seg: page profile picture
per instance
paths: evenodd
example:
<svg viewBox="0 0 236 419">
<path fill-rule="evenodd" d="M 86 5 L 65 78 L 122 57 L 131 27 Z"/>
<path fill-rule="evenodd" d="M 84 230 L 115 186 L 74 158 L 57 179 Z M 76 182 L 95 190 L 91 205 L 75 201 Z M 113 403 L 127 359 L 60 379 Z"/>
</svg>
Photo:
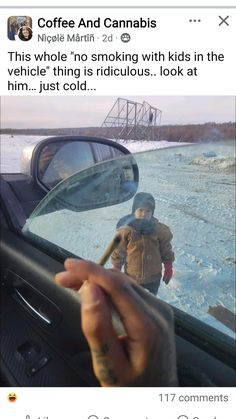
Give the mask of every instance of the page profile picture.
<svg viewBox="0 0 236 419">
<path fill-rule="evenodd" d="M 32 27 L 32 21 L 31 17 L 27 16 L 11 16 L 8 18 L 7 25 L 7 29 L 8 39 L 12 41 L 17 41 L 19 40 L 24 41 L 28 41 L 32 38 L 33 34 Z"/>
</svg>

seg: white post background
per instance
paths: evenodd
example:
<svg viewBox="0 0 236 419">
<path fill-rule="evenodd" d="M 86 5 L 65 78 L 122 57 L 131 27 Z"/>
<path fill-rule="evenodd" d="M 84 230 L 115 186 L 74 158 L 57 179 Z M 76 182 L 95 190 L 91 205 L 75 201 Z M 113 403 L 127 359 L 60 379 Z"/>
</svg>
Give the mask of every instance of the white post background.
<svg viewBox="0 0 236 419">
<path fill-rule="evenodd" d="M 53 77 L 52 68 L 56 65 L 71 67 L 92 67 L 93 64 L 104 67 L 109 65 L 115 67 L 126 68 L 127 66 L 143 68 L 150 67 L 152 73 L 156 77 L 101 77 L 94 75 L 88 79 L 88 88 L 97 90 L 43 91 L 43 95 L 78 95 L 82 94 L 97 95 L 123 95 L 162 95 L 166 94 L 177 95 L 233 95 L 236 91 L 235 75 L 236 71 L 235 47 L 236 31 L 236 10 L 180 9 L 173 11 L 165 9 L 154 9 L 142 10 L 137 8 L 133 9 L 53 9 L 30 9 L 24 10 L 24 15 L 32 16 L 33 26 L 33 37 L 29 42 L 11 41 L 7 38 L 7 20 L 10 15 L 22 16 L 22 9 L 2 9 L 0 21 L 0 39 L 4 41 L 2 47 L 0 93 L 4 95 L 35 95 L 38 91 L 38 82 L 35 77 L 24 76 L 16 77 L 8 75 L 7 68 L 32 67 L 49 68 L 45 77 L 39 77 L 43 82 L 52 83 L 61 79 Z M 141 61 L 137 64 L 133 64 L 128 61 L 124 62 L 106 62 L 92 63 L 89 56 L 93 53 L 103 53 L 112 54 L 117 51 L 130 54 L 137 53 L 141 54 L 159 51 L 168 55 L 168 51 L 180 53 L 189 53 L 193 56 L 194 52 L 204 54 L 204 62 L 155 62 L 151 63 Z M 34 62 L 32 58 L 30 62 L 19 61 L 10 63 L 8 51 L 16 51 L 20 53 L 31 54 L 43 52 L 54 53 L 60 52 L 68 54 L 68 62 Z M 156 19 L 158 28 L 143 29 L 139 28 L 104 28 L 103 21 L 108 17 L 112 19 Z M 38 28 L 38 19 L 41 17 L 47 20 L 52 20 L 56 17 L 75 21 L 75 28 Z M 185 69 L 197 67 L 197 76 L 160 76 L 160 65 L 171 69 L 180 67 Z M 101 18 L 101 24 L 99 28 L 78 28 L 78 22 L 82 16 L 85 20 Z M 96 42 L 67 42 L 67 35 L 80 35 L 93 34 Z M 29 83 L 30 87 L 36 90 L 21 91 L 7 90 L 8 81 L 24 83 Z M 64 35 L 65 42 L 48 42 L 38 41 L 38 34 L 48 36 Z M 224 54 L 224 61 L 212 62 L 207 61 L 206 54 L 212 51 L 217 54 Z M 73 62 L 72 51 L 81 54 L 87 54 L 89 59 L 85 62 Z M 130 42 L 124 43 L 120 40 L 121 33 L 129 33 L 131 37 Z M 228 26 L 224 23 L 220 25 L 220 16 L 224 18 L 229 15 Z M 113 42 L 103 42 L 104 36 L 113 36 Z M 71 82 L 76 81 L 68 77 L 66 81 Z M 189 22 L 198 18 L 201 22 Z"/>
</svg>

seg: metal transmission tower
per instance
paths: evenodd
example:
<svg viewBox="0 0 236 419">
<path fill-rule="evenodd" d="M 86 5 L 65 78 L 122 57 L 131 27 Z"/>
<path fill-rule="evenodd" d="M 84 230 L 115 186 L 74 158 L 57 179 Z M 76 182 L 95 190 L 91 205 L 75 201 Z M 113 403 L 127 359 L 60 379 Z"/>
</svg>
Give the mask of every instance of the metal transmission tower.
<svg viewBox="0 0 236 419">
<path fill-rule="evenodd" d="M 157 109 L 146 102 L 140 103 L 122 98 L 118 98 L 103 122 L 102 127 L 107 127 L 107 135 L 115 139 L 136 140 L 158 140 L 158 127 L 160 126 L 161 118 L 161 110 Z"/>
</svg>

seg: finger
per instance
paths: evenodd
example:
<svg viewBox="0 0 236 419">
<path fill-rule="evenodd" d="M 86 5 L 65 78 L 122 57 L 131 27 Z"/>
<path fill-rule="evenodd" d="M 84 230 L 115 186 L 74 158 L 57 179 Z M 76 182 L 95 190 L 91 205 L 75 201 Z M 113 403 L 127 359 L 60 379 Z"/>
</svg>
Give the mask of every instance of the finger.
<svg viewBox="0 0 236 419">
<path fill-rule="evenodd" d="M 89 296 L 89 291 L 86 292 L 87 281 L 84 282 L 77 276 L 68 271 L 56 274 L 55 278 L 57 283 L 62 286 L 77 290 L 80 289 L 81 305 L 82 328 L 91 350 L 94 369 L 96 375 L 102 385 L 117 385 L 121 383 L 127 382 L 129 370 L 129 362 L 119 339 L 113 329 L 111 317 L 111 307 L 110 302 L 102 300 L 106 297 L 99 292 L 99 288 L 94 285 L 89 286 L 98 289 L 92 290 L 93 294 Z M 120 377 L 120 371 L 125 371 L 125 377 Z"/>
<path fill-rule="evenodd" d="M 65 268 L 75 275 L 75 278 L 78 277 L 83 281 L 89 281 L 89 282 L 100 286 L 108 295 L 111 299 L 120 316 L 129 337 L 139 341 L 141 335 L 144 340 L 144 336 L 149 334 L 145 332 L 147 331 L 150 325 L 150 313 L 148 307 L 141 297 L 136 293 L 132 286 L 133 281 L 126 275 L 119 272 L 115 272 L 111 270 L 107 270 L 100 266 L 92 262 L 84 261 L 73 259 L 67 259 L 65 263 Z M 73 283 L 70 284 L 73 288 Z"/>
<path fill-rule="evenodd" d="M 147 371 L 150 378 L 154 370 L 158 370 L 157 376 L 164 376 L 161 371 L 162 362 L 162 358 L 175 357 L 171 355 L 174 350 L 174 344 L 170 339 L 173 328 L 172 314 L 165 303 L 158 300 L 140 287 L 126 275 L 105 269 L 93 263 L 84 261 L 74 260 L 67 260 L 64 267 L 72 274 L 70 286 L 78 286 L 78 279 L 80 284 L 85 281 L 95 285 L 99 285 L 112 300 L 122 318 L 125 327 L 127 332 L 125 352 L 123 351 L 128 357 L 130 365 L 130 373 L 128 378 L 123 376 L 123 370 L 120 363 L 114 365 L 114 358 L 120 359 L 116 352 L 117 347 L 113 346 L 112 347 L 100 346 L 105 342 L 110 341 L 111 332 L 105 338 L 98 339 L 99 347 L 93 347 L 91 339 L 94 334 L 93 332 L 89 340 L 89 332 L 85 332 L 90 343 L 94 361 L 94 368 L 99 366 L 99 355 L 103 361 L 109 359 L 111 364 L 106 364 L 105 374 L 109 373 L 109 366 L 112 366 L 111 371 L 116 372 L 116 376 L 121 381 L 121 385 L 128 385 L 133 382 L 139 382 L 138 377 L 142 377 L 143 371 Z M 102 385 L 112 385 L 110 384 L 105 384 L 106 378 L 101 378 L 102 371 L 95 371 Z M 154 352 L 160 362 L 153 360 Z M 146 368 L 149 364 L 149 359 L 154 367 Z M 91 316 L 88 316 L 88 325 L 91 324 Z M 107 318 L 107 312 L 102 316 Z M 95 319 L 99 318 L 97 313 Z M 119 303 L 124 303 L 120 307 Z M 122 380 L 120 374 L 122 370 Z M 170 352 L 169 345 L 172 349 Z M 172 371 L 172 368 L 167 369 Z"/>
<path fill-rule="evenodd" d="M 74 289 L 75 290 L 79 290 L 83 283 L 83 282 L 79 277 L 72 273 L 68 271 L 64 272 L 61 272 L 56 274 L 55 277 L 55 281 L 56 281 L 58 285 L 68 288 Z"/>
<path fill-rule="evenodd" d="M 139 295 L 142 301 L 140 303 L 140 308 L 144 301 L 146 310 L 146 302 L 149 308 L 149 312 L 152 312 L 152 315 L 156 322 L 159 318 L 159 322 L 163 323 L 163 317 L 173 328 L 173 323 L 174 319 L 173 312 L 168 304 L 158 299 L 141 287 L 134 281 L 130 278 L 123 274 L 118 273 L 119 279 L 121 274 L 125 278 L 126 286 L 129 282 L 130 287 Z M 73 289 L 78 290 L 81 286 L 88 278 L 88 273 L 84 272 L 83 270 L 79 270 L 79 266 L 77 264 L 78 260 L 74 259 L 67 259 L 65 262 L 65 269 L 72 269 L 78 273 L 76 274 L 70 271 L 64 272 L 56 275 L 56 279 L 60 286 L 61 285 Z M 112 269 L 108 270 L 102 269 L 103 275 L 116 272 Z M 89 261 L 89 266 L 93 265 Z M 113 280 L 118 279 L 113 276 Z M 127 291 L 123 290 L 123 294 Z M 119 329 L 119 326 L 116 327 Z"/>
<path fill-rule="evenodd" d="M 86 279 L 82 274 L 75 274 L 69 271 L 65 271 L 59 273 L 55 275 L 55 279 L 57 283 L 61 286 L 77 290 L 80 288 Z M 142 287 L 141 287 L 134 282 L 129 279 L 131 286 L 139 296 L 151 306 L 152 306 L 156 309 L 159 307 L 164 307 L 170 311 L 169 306 L 164 302 L 158 299 L 149 292 Z M 71 267 L 71 259 L 67 259 L 65 263 L 65 268 L 70 269 Z M 107 272 L 119 272 L 121 271 L 113 268 Z M 74 262 L 73 259 L 72 266 Z"/>
<path fill-rule="evenodd" d="M 82 328 L 83 331 L 90 347 L 95 375 L 103 386 L 113 386 L 124 385 L 128 378 L 130 371 L 129 362 L 120 342 L 112 327 L 111 312 L 110 306 L 105 295 L 102 291 L 100 287 L 86 282 L 81 289 L 80 295 L 81 297 L 81 306 Z"/>
</svg>

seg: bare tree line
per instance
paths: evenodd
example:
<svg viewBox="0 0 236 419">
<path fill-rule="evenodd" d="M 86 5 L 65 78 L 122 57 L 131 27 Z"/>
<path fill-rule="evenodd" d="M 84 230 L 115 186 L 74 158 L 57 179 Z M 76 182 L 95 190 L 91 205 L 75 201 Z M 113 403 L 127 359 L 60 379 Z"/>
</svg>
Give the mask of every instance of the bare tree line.
<svg viewBox="0 0 236 419">
<path fill-rule="evenodd" d="M 232 122 L 218 123 L 211 123 L 200 124 L 176 125 L 165 125 L 155 129 L 154 136 L 155 141 L 162 140 L 177 142 L 202 142 L 211 141 L 234 140 L 236 137 L 236 124 Z M 17 135 L 27 135 L 44 136 L 67 135 L 94 136 L 106 138 L 112 138 L 115 136 L 117 128 L 97 127 L 86 127 L 82 128 L 57 128 L 17 129 L 6 128 L 0 130 L 0 134 Z"/>
</svg>

